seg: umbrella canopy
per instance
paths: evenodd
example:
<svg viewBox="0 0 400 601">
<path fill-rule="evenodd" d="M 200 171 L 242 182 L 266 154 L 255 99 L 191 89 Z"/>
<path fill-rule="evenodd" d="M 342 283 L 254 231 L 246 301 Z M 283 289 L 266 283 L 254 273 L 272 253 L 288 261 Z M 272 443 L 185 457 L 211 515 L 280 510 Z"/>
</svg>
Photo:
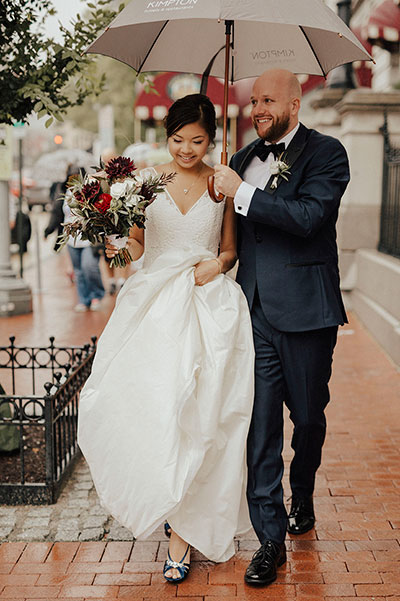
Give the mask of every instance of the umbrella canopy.
<svg viewBox="0 0 400 601">
<path fill-rule="evenodd" d="M 117 59 L 131 66 L 137 71 L 173 71 L 202 73 L 213 55 L 217 53 L 224 41 L 225 21 L 233 21 L 232 42 L 232 55 L 229 78 L 233 81 L 257 75 L 270 68 L 285 68 L 297 73 L 324 75 L 332 69 L 347 62 L 371 59 L 362 44 L 338 16 L 320 0 L 200 0 L 134 0 L 127 5 L 99 38 L 88 48 L 87 52 L 103 54 Z M 210 73 L 218 77 L 224 77 L 224 56 L 219 54 Z"/>
<path fill-rule="evenodd" d="M 176 71 L 194 73 L 205 73 L 224 78 L 223 141 L 222 164 L 227 164 L 227 132 L 228 78 L 232 81 L 259 75 L 268 69 L 275 68 L 287 69 L 293 72 L 315 75 L 326 75 L 331 69 L 348 62 L 371 58 L 357 38 L 339 17 L 320 0 L 228 0 L 133 0 L 86 51 L 103 54 L 117 59 L 133 67 L 137 72 L 148 71 Z M 223 195 L 214 195 L 213 180 L 212 176 L 209 180 L 209 191 L 212 198 L 221 202 Z M 225 56 L 219 52 L 225 35 Z"/>
</svg>

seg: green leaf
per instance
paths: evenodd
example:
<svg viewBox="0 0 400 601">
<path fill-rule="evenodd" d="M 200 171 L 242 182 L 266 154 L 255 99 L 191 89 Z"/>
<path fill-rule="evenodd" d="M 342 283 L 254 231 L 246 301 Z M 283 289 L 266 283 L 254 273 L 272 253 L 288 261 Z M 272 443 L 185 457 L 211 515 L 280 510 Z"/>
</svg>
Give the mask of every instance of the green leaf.
<svg viewBox="0 0 400 601">
<path fill-rule="evenodd" d="M 68 28 L 61 25 L 60 29 L 63 36 L 63 43 L 59 44 L 46 34 L 46 29 L 43 25 L 48 15 L 55 12 L 51 0 L 10 0 L 0 3 L 1 20 L 0 64 L 4 67 L 0 70 L 0 88 L 2 92 L 2 101 L 0 107 L 0 122 L 9 123 L 16 119 L 23 120 L 33 111 L 40 113 L 44 108 L 52 115 L 63 112 L 72 106 L 82 103 L 90 95 L 99 93 L 103 87 L 103 80 L 101 75 L 94 67 L 98 59 L 94 56 L 81 56 L 81 52 L 96 38 L 98 34 L 116 15 L 116 10 L 110 10 L 110 0 L 98 0 L 97 4 L 89 3 L 94 7 L 89 16 L 83 12 L 82 19 L 79 14 Z M 74 84 L 78 78 L 79 85 Z"/>
<path fill-rule="evenodd" d="M 46 120 L 45 125 L 46 129 L 47 128 L 53 123 L 53 117 L 50 117 L 50 118 Z"/>
</svg>

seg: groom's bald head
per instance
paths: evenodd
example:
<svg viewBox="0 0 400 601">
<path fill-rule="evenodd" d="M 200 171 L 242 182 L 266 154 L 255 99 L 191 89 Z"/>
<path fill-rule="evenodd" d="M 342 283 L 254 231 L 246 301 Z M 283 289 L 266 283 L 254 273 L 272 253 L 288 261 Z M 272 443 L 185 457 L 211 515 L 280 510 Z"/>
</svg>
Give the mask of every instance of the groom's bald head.
<svg viewBox="0 0 400 601">
<path fill-rule="evenodd" d="M 265 72 L 257 78 L 254 84 L 251 100 L 253 106 L 252 113 L 253 124 L 259 136 L 264 139 L 270 142 L 276 142 L 297 125 L 298 121 L 298 114 L 302 94 L 300 84 L 297 78 L 292 72 L 281 69 L 272 69 Z"/>
</svg>

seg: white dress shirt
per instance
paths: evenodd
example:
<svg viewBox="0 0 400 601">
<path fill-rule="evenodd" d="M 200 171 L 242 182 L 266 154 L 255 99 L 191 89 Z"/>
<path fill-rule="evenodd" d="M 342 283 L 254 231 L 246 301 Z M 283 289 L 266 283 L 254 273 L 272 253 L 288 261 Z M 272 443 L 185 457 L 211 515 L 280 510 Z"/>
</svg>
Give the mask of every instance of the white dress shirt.
<svg viewBox="0 0 400 601">
<path fill-rule="evenodd" d="M 239 187 L 235 195 L 234 200 L 235 211 L 243 216 L 247 216 L 251 201 L 256 188 L 264 189 L 271 176 L 270 167 L 275 158 L 272 151 L 264 162 L 259 157 L 255 155 L 246 169 L 243 176 L 243 181 Z M 286 149 L 298 130 L 300 124 L 296 124 L 298 125 L 276 143 L 285 143 Z M 264 143 L 268 146 L 270 143 Z"/>
</svg>

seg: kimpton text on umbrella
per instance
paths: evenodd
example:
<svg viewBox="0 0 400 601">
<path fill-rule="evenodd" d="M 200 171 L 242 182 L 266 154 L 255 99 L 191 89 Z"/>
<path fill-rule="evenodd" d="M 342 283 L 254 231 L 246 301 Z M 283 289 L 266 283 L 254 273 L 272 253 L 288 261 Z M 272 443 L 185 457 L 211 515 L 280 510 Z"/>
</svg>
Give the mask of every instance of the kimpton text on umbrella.
<svg viewBox="0 0 400 601">
<path fill-rule="evenodd" d="M 147 9 L 155 8 L 155 9 L 159 8 L 172 7 L 182 7 L 190 5 L 194 5 L 197 4 L 198 0 L 156 0 L 154 1 L 150 1 L 147 6 Z"/>
<path fill-rule="evenodd" d="M 262 50 L 250 53 L 253 59 L 254 60 L 258 60 L 275 59 L 283 57 L 288 58 L 292 56 L 295 57 L 295 51 L 292 49 L 285 49 L 279 50 L 275 49 L 273 50 Z"/>
</svg>

